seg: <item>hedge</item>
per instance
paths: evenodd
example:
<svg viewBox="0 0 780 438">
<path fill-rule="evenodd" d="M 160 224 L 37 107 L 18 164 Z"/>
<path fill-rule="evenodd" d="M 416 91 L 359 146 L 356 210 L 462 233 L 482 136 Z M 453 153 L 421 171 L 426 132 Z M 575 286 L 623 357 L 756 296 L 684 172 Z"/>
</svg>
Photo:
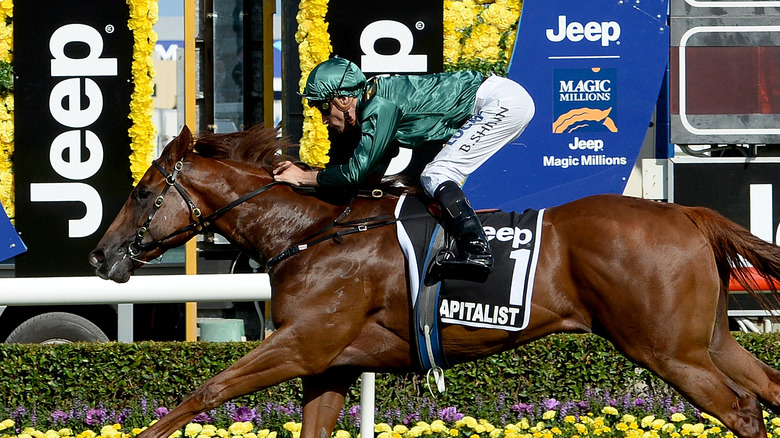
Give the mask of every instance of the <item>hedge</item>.
<svg viewBox="0 0 780 438">
<path fill-rule="evenodd" d="M 172 407 L 199 385 L 257 346 L 259 342 L 231 343 L 138 342 L 128 343 L 44 345 L 26 344 L 0 345 L 0 406 L 10 410 L 17 406 L 33 407 L 41 411 L 50 411 L 77 400 L 85 404 L 112 407 L 130 406 L 142 400 L 153 401 L 159 405 Z M 435 396 L 438 406 L 474 406 L 476 402 L 488 404 L 498 396 L 520 402 L 554 398 L 560 400 L 581 400 L 591 391 L 599 390 L 619 394 L 634 394 L 657 397 L 672 394 L 670 388 L 650 373 L 636 366 L 618 354 L 610 343 L 594 335 L 552 335 L 514 350 L 475 362 L 458 365 L 446 371 L 447 393 Z M 381 410 L 402 407 L 430 394 L 425 377 L 417 374 L 379 374 L 376 380 L 377 405 Z M 735 333 L 739 343 L 773 368 L 780 368 L 780 333 L 762 335 Z M 267 401 L 280 403 L 301 401 L 300 380 L 294 380 L 239 399 L 238 403 L 257 404 Z M 357 403 L 359 385 L 355 385 L 349 395 L 351 403 Z"/>
</svg>

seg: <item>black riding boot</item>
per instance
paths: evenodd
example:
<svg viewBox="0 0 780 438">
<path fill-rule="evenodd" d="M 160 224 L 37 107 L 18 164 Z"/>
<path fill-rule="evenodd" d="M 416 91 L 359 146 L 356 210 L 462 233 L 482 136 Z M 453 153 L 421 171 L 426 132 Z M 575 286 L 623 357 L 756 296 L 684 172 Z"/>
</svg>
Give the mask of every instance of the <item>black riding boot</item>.
<svg viewBox="0 0 780 438">
<path fill-rule="evenodd" d="M 459 186 L 454 182 L 448 181 L 440 185 L 433 195 L 442 208 L 442 221 L 445 228 L 448 232 L 454 235 L 457 252 L 456 256 L 437 261 L 432 268 L 432 275 L 441 278 L 457 279 L 484 282 L 492 270 L 493 262 L 493 256 L 480 220 Z"/>
</svg>

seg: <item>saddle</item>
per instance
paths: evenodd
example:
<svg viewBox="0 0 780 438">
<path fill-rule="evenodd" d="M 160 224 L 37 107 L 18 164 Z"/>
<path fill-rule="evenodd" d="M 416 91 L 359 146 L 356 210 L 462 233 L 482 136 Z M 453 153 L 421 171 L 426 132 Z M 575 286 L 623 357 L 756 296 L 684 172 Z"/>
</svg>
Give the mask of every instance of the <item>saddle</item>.
<svg viewBox="0 0 780 438">
<path fill-rule="evenodd" d="M 465 280 L 445 279 L 431 282 L 428 272 L 435 259 L 452 244 L 450 238 L 429 211 L 427 205 L 420 197 L 402 196 L 395 210 L 398 239 L 407 259 L 417 345 L 418 363 L 423 371 L 433 371 L 434 377 L 449 365 L 442 347 L 440 332 L 443 324 L 461 325 L 478 328 L 518 331 L 526 327 L 529 319 L 534 275 L 538 256 L 543 210 L 527 210 L 521 214 L 492 210 L 478 212 L 495 258 L 494 270 L 484 283 Z M 439 391 L 443 390 L 443 381 L 439 385 Z"/>
</svg>

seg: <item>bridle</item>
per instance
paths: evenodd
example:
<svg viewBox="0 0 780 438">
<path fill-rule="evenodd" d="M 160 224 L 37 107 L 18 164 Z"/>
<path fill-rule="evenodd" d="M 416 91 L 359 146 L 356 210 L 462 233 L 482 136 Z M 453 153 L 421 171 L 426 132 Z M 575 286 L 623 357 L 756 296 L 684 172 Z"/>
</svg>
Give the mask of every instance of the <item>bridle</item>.
<svg viewBox="0 0 780 438">
<path fill-rule="evenodd" d="M 138 229 L 134 241 L 128 245 L 128 254 L 132 257 L 137 257 L 142 251 L 146 251 L 160 247 L 165 241 L 182 234 L 194 230 L 199 232 L 206 228 L 215 219 L 231 209 L 281 183 L 274 181 L 250 192 L 234 200 L 204 217 L 200 208 L 196 206 L 187 192 L 178 182 L 178 177 L 183 168 L 183 161 L 179 160 L 175 165 L 172 174 L 165 170 L 155 159 L 151 164 L 164 176 L 166 184 L 159 195 L 155 200 L 152 210 L 142 226 Z M 190 223 L 172 232 L 164 237 L 146 242 L 142 242 L 154 217 L 163 204 L 166 194 L 171 187 L 175 188 L 186 203 L 190 212 Z"/>
</svg>

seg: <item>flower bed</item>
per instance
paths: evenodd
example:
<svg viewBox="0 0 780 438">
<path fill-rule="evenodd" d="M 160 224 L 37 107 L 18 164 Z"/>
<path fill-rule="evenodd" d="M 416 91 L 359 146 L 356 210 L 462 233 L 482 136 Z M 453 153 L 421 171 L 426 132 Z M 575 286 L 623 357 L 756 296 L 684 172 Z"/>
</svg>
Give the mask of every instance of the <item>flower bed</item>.
<svg viewBox="0 0 780 438">
<path fill-rule="evenodd" d="M 661 381 L 627 361 L 606 341 L 594 335 L 552 335 L 511 351 L 445 370 L 448 392 L 431 397 L 424 378 L 418 374 L 376 375 L 377 434 L 388 433 L 381 438 L 406 438 L 429 430 L 445 428 L 457 436 L 497 437 L 521 435 L 525 438 L 583 437 L 596 435 L 649 438 L 707 434 L 727 437 L 721 426 L 699 413 Z M 117 438 L 132 436 L 167 412 L 188 393 L 259 344 L 255 342 L 229 343 L 140 342 L 136 343 L 93 343 L 50 345 L 22 344 L 0 345 L 0 420 L 7 420 L 0 433 L 0 438 L 53 438 L 69 436 L 85 438 L 121 433 Z M 245 436 L 255 438 L 267 433 L 292 438 L 301 419 L 299 380 L 293 380 L 238 399 L 197 417 L 193 425 L 181 432 L 189 438 Z M 772 367 L 780 368 L 780 334 L 734 334 L 740 344 Z M 360 416 L 358 385 L 352 385 L 336 429 L 357 437 Z M 767 415 L 768 429 L 780 437 L 780 419 Z"/>
<path fill-rule="evenodd" d="M 471 416 L 454 407 L 437 408 L 435 403 L 429 401 L 406 411 L 394 410 L 376 413 L 375 436 L 379 438 L 455 437 L 486 438 L 577 438 L 589 436 L 639 438 L 677 438 L 686 436 L 709 437 L 734 437 L 716 418 L 699 412 L 686 403 L 670 400 L 650 400 L 625 397 L 614 398 L 601 394 L 579 402 L 562 402 L 548 398 L 536 404 L 512 403 L 499 417 L 487 418 Z M 0 438 L 129 438 L 137 435 L 169 411 L 164 407 L 151 407 L 143 402 L 134 408 L 119 412 L 96 408 L 71 409 L 67 412 L 58 409 L 44 417 L 19 406 L 8 418 L 0 423 Z M 281 405 L 271 404 L 254 408 L 241 407 L 228 403 L 224 407 L 200 415 L 171 437 L 202 438 L 298 438 L 300 434 L 300 407 L 294 404 Z M 342 438 L 359 437 L 360 418 L 358 405 L 342 412 L 334 437 Z M 780 418 L 765 413 L 769 437 L 780 436 Z"/>
</svg>

